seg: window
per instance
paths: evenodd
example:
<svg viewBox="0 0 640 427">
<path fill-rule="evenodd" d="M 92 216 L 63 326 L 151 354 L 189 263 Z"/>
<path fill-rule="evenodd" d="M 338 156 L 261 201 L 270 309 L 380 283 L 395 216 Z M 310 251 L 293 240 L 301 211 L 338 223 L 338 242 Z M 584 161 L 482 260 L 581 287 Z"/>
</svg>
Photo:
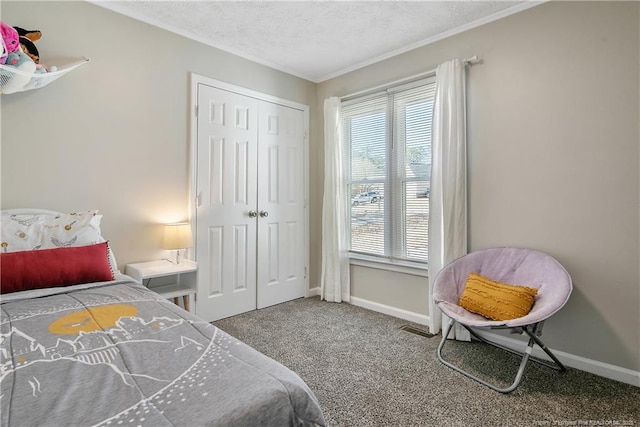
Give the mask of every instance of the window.
<svg viewBox="0 0 640 427">
<path fill-rule="evenodd" d="M 344 134 L 348 201 L 350 221 L 350 250 L 352 254 L 361 254 L 393 260 L 411 261 L 426 264 L 428 260 L 427 248 L 431 161 L 431 129 L 435 88 L 435 78 L 388 90 L 383 93 L 344 102 L 342 109 L 343 130 Z"/>
</svg>

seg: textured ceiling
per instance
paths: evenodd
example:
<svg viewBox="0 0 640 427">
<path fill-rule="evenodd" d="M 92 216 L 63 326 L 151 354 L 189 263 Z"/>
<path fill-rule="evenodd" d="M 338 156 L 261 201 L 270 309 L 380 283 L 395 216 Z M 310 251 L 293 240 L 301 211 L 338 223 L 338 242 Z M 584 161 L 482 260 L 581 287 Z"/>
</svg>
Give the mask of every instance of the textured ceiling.
<svg viewBox="0 0 640 427">
<path fill-rule="evenodd" d="M 205 1 L 151 1 L 147 0 L 119 1 L 89 0 L 100 6 L 255 61 L 315 82 L 319 82 L 458 32 L 527 8 L 540 3 L 517 1 Z"/>
</svg>

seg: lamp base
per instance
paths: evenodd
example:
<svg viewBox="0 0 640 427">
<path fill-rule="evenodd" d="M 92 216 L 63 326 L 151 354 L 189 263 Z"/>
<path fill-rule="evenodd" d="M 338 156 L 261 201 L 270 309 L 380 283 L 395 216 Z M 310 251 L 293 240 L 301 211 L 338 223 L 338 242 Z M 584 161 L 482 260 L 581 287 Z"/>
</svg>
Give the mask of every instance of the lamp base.
<svg viewBox="0 0 640 427">
<path fill-rule="evenodd" d="M 185 250 L 183 249 L 177 249 L 176 252 L 175 260 L 175 264 L 181 264 L 184 259 L 184 254 L 181 252 Z"/>
</svg>

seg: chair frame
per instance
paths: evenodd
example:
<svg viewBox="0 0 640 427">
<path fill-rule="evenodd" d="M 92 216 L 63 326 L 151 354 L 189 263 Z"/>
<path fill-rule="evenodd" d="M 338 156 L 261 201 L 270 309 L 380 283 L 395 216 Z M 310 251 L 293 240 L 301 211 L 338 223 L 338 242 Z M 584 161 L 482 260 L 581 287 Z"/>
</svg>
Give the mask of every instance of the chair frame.
<svg viewBox="0 0 640 427">
<path fill-rule="evenodd" d="M 523 352 L 517 351 L 489 340 L 479 335 L 469 326 L 450 318 L 446 330 L 442 332 L 442 339 L 437 349 L 437 356 L 442 363 L 460 373 L 500 393 L 510 393 L 518 387 L 522 379 L 527 364 L 529 360 L 558 371 L 566 371 L 566 367 L 562 364 L 549 348 L 544 344 L 540 338 L 542 331 L 544 320 L 533 324 L 515 327 L 499 326 L 488 329 L 507 329 L 524 332 L 529 338 L 528 342 Z M 483 380 L 476 376 L 445 360 L 442 355 L 442 350 L 455 323 L 458 323 L 468 330 L 473 337 L 480 341 L 521 357 L 520 365 L 513 382 L 510 386 L 502 388 Z M 535 344 L 537 345 L 552 359 L 553 363 L 530 357 Z"/>
</svg>

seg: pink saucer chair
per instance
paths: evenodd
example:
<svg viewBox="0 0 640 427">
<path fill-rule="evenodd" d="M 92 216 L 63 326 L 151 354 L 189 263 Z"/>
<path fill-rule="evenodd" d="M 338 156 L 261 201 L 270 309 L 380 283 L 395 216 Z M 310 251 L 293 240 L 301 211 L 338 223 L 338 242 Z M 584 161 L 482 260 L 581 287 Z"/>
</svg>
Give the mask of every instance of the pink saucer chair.
<svg viewBox="0 0 640 427">
<path fill-rule="evenodd" d="M 440 310 L 450 318 L 437 350 L 438 359 L 447 366 L 469 377 L 498 392 L 508 393 L 516 389 L 520 383 L 528 360 L 565 372 L 565 367 L 540 339 L 544 321 L 563 307 L 567 301 L 572 291 L 572 281 L 570 275 L 556 259 L 540 251 L 526 249 L 505 247 L 480 250 L 469 254 L 455 260 L 446 266 L 437 274 L 434 284 L 433 298 Z M 508 387 L 502 388 L 489 383 L 443 359 L 442 350 L 449 334 L 456 322 L 468 330 L 474 338 L 522 357 L 514 382 Z M 503 321 L 495 321 L 470 312 L 459 306 L 458 302 L 466 284 L 466 280 L 470 273 L 476 273 L 502 283 L 525 285 L 538 290 L 533 307 L 529 313 L 522 317 Z M 476 333 L 474 330 L 509 329 L 516 333 L 525 333 L 529 338 L 528 343 L 523 352 L 519 352 L 490 341 Z M 529 357 L 536 343 L 551 359 L 554 364 Z"/>
</svg>

